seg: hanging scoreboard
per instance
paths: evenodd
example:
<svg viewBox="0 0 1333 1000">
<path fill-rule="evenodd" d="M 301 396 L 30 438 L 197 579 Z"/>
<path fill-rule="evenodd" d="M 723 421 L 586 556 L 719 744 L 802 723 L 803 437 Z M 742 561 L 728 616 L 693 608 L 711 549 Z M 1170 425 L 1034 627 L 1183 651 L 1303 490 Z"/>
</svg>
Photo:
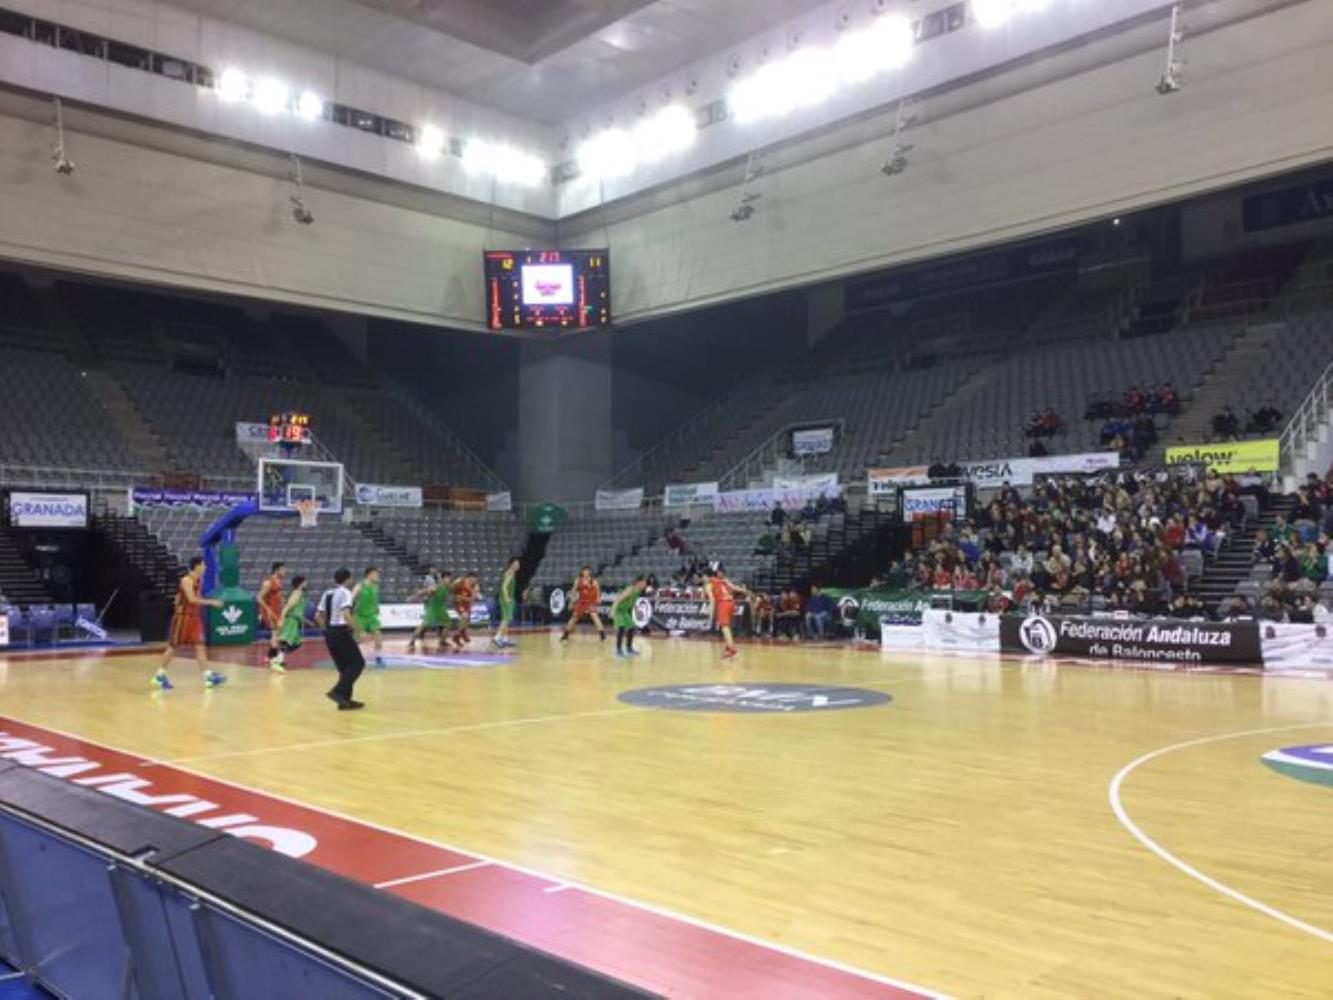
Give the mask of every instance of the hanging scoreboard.
<svg viewBox="0 0 1333 1000">
<path fill-rule="evenodd" d="M 485 251 L 484 256 L 487 311 L 486 323 L 490 329 L 543 330 L 557 332 L 605 327 L 611 325 L 610 274 L 608 250 L 544 250 L 540 251 Z"/>
</svg>

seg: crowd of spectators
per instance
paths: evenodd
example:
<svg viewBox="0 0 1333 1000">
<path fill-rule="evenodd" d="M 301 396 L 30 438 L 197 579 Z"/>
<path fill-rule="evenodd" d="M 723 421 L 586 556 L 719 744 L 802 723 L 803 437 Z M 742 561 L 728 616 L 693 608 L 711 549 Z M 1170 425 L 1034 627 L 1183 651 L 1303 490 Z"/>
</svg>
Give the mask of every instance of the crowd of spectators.
<svg viewBox="0 0 1333 1000">
<path fill-rule="evenodd" d="M 1267 404 L 1247 413 L 1244 422 L 1236 415 L 1231 407 L 1227 406 L 1212 418 L 1211 423 L 1214 440 L 1235 440 L 1244 436 L 1265 435 L 1274 433 L 1279 427 L 1283 415 L 1274 407 Z"/>
<path fill-rule="evenodd" d="M 889 571 L 888 585 L 972 592 L 992 611 L 1120 610 L 1145 614 L 1202 615 L 1204 607 L 1189 590 L 1183 552 L 1194 548 L 1206 559 L 1214 555 L 1243 515 L 1240 497 L 1245 488 L 1239 481 L 1214 475 L 1162 471 L 1109 473 L 1100 476 L 1051 478 L 1036 486 L 1030 500 L 1010 486 L 977 513 L 973 526 L 949 527 L 927 547 L 907 555 Z"/>
<path fill-rule="evenodd" d="M 1064 432 L 1064 423 L 1062 419 L 1053 408 L 1048 407 L 1044 409 L 1033 410 L 1025 426 L 1024 433 L 1028 438 L 1047 438 L 1056 436 Z"/>
<path fill-rule="evenodd" d="M 1256 564 L 1268 566 L 1268 576 L 1257 604 L 1239 596 L 1224 601 L 1224 613 L 1234 616 L 1251 615 L 1265 620 L 1299 622 L 1324 621 L 1329 613 L 1318 601 L 1320 587 L 1330 576 L 1330 559 L 1333 555 L 1330 538 L 1333 527 L 1333 486 L 1333 468 L 1323 479 L 1312 472 L 1296 493 L 1296 503 L 1290 517 L 1278 515 L 1271 527 L 1257 531 L 1254 553 Z"/>
<path fill-rule="evenodd" d="M 762 555 L 777 555 L 780 562 L 790 563 L 795 557 L 808 552 L 813 538 L 813 524 L 822 517 L 832 514 L 847 514 L 846 502 L 841 495 L 830 498 L 822 492 L 818 497 L 807 500 L 806 504 L 797 511 L 789 513 L 778 500 L 770 513 L 767 528 L 756 541 L 755 553 Z"/>
<path fill-rule="evenodd" d="M 1095 399 L 1090 401 L 1085 412 L 1085 419 L 1131 418 L 1145 415 L 1152 416 L 1161 413 L 1174 416 L 1179 414 L 1181 407 L 1179 397 L 1171 381 L 1150 389 L 1141 389 L 1137 386 L 1130 387 L 1117 399 Z"/>
</svg>

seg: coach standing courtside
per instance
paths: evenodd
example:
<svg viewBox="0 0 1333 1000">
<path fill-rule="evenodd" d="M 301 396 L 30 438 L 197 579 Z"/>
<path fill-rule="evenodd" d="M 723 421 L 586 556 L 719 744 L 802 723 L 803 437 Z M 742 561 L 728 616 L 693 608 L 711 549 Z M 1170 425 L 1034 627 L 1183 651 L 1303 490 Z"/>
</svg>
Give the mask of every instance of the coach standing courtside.
<svg viewBox="0 0 1333 1000">
<path fill-rule="evenodd" d="M 353 630 L 353 596 L 347 585 L 352 576 L 350 569 L 342 568 L 334 573 L 335 586 L 323 594 L 319 603 L 317 615 L 325 630 L 326 645 L 338 671 L 339 680 L 326 695 L 337 704 L 339 710 L 353 710 L 363 708 L 364 704 L 352 698 L 354 684 L 364 669 L 365 661 Z"/>
</svg>

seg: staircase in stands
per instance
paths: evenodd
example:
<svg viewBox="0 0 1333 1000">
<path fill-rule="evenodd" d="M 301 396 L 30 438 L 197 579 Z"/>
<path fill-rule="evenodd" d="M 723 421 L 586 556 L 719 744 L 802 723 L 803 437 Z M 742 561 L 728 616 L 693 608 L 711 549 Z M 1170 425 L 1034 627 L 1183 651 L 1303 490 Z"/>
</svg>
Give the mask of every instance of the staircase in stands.
<svg viewBox="0 0 1333 1000">
<path fill-rule="evenodd" d="M 155 472 L 171 468 L 172 462 L 166 449 L 121 384 L 109 371 L 95 367 L 87 370 L 83 377 L 87 385 L 129 449 L 134 461 L 134 471 Z"/>
<path fill-rule="evenodd" d="M 184 575 L 185 569 L 174 556 L 143 523 L 134 518 L 112 512 L 103 505 L 94 509 L 91 526 L 106 536 L 132 574 L 141 590 L 151 590 L 164 599 L 173 598 L 180 577 Z M 124 595 L 132 599 L 134 595 Z"/>
<path fill-rule="evenodd" d="M 1192 588 L 1202 599 L 1209 612 L 1214 612 L 1222 601 L 1237 593 L 1239 583 L 1250 578 L 1255 561 L 1255 540 L 1259 529 L 1270 530 L 1279 514 L 1290 519 L 1297 502 L 1295 496 L 1274 496 L 1265 509 L 1260 510 L 1257 517 L 1249 518 L 1242 528 L 1233 533 L 1213 561 L 1208 565 L 1198 583 Z"/>
<path fill-rule="evenodd" d="M 29 565 L 11 536 L 9 526 L 0 527 L 0 593 L 8 603 L 26 606 L 34 604 L 50 603 L 50 595 L 45 586 Z"/>
<path fill-rule="evenodd" d="M 759 590 L 770 593 L 806 583 L 821 585 L 854 585 L 868 580 L 885 561 L 879 558 L 882 540 L 894 521 L 894 514 L 867 501 L 861 501 L 859 506 L 850 506 L 847 514 L 826 515 L 817 523 L 809 549 L 794 556 L 788 561 L 776 556 L 768 568 L 757 569 L 753 585 Z"/>
</svg>

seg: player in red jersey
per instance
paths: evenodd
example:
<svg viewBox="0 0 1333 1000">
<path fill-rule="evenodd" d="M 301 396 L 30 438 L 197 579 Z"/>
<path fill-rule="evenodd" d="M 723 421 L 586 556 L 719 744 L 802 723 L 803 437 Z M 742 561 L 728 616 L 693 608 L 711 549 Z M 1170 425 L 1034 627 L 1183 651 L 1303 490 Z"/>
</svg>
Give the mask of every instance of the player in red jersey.
<svg viewBox="0 0 1333 1000">
<path fill-rule="evenodd" d="M 201 584 L 204 571 L 204 560 L 197 556 L 190 560 L 188 574 L 179 580 L 168 641 L 158 672 L 153 676 L 152 685 L 159 690 L 169 690 L 173 687 L 166 671 L 178 648 L 193 646 L 205 686 L 211 688 L 226 682 L 226 678 L 219 673 L 209 670 L 206 663 L 203 627 L 200 611 L 204 607 L 223 607 L 223 601 L 202 596 Z"/>
<path fill-rule="evenodd" d="M 572 631 L 584 617 L 590 617 L 602 641 L 606 641 L 607 633 L 598 613 L 600 602 L 600 588 L 590 567 L 584 566 L 572 588 L 576 594 L 574 609 L 560 637 L 562 642 L 569 639 Z"/>
<path fill-rule="evenodd" d="M 470 641 L 469 627 L 472 607 L 480 591 L 479 577 L 474 571 L 466 574 L 455 583 L 453 590 L 454 607 L 459 619 L 458 628 L 451 638 L 457 650 L 463 649 Z"/>
<path fill-rule="evenodd" d="M 257 610 L 262 624 L 270 630 L 268 653 L 268 661 L 270 668 L 277 672 L 284 672 L 283 656 L 279 643 L 284 605 L 282 587 L 286 572 L 285 564 L 279 561 L 272 564 L 270 575 L 263 581 L 257 595 Z"/>
<path fill-rule="evenodd" d="M 706 590 L 711 612 L 722 635 L 724 643 L 723 659 L 729 659 L 738 655 L 732 632 L 732 623 L 735 611 L 735 600 L 737 596 L 746 597 L 746 591 L 726 578 L 720 566 L 713 571 L 707 583 Z"/>
</svg>

